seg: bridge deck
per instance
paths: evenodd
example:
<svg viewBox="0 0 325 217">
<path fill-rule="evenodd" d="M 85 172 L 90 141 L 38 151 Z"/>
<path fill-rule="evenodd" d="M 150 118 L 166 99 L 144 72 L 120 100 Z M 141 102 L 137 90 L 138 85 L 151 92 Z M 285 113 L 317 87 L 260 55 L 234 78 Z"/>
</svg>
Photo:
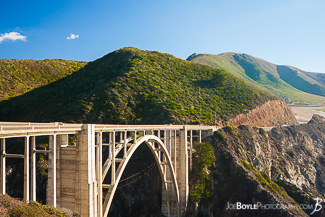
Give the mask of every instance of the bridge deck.
<svg viewBox="0 0 325 217">
<path fill-rule="evenodd" d="M 57 122 L 51 123 L 43 123 L 21 122 L 0 122 L 0 138 L 4 138 L 20 136 L 35 135 L 63 134 L 74 134 L 82 130 L 83 124 L 74 124 Z M 182 129 L 193 130 L 211 130 L 215 131 L 221 128 L 220 127 L 212 126 L 188 125 L 115 125 L 97 124 L 93 124 L 96 132 L 103 131 L 103 132 L 124 131 L 131 131 L 154 130 L 178 130 Z"/>
</svg>

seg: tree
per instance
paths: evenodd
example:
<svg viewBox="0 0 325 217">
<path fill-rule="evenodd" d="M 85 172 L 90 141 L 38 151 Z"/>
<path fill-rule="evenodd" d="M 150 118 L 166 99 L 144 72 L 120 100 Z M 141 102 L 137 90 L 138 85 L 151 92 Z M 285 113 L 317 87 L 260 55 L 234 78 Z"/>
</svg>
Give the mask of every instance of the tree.
<svg viewBox="0 0 325 217">
<path fill-rule="evenodd" d="M 208 168 L 209 168 L 214 165 L 215 159 L 216 161 L 214 154 L 214 149 L 211 144 L 204 142 L 200 143 L 195 143 L 193 149 L 194 147 L 194 151 L 192 157 L 193 163 L 193 167 L 191 173 L 191 185 L 192 183 L 191 192 L 191 198 L 193 202 L 197 202 L 201 199 L 207 199 L 211 197 L 212 197 L 212 192 L 211 192 L 209 187 L 211 178 L 209 176 L 209 172 Z"/>
</svg>

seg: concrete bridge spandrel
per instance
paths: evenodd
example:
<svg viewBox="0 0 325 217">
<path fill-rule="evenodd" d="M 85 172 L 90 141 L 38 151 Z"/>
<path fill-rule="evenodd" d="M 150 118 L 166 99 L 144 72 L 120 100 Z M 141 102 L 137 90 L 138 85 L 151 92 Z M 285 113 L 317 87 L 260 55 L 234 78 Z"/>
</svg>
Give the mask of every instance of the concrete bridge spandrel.
<svg viewBox="0 0 325 217">
<path fill-rule="evenodd" d="M 32 123 L 5 123 L 0 123 L 1 153 L 1 166 L 0 170 L 1 176 L 1 182 L 0 189 L 2 194 L 6 194 L 6 177 L 5 172 L 6 158 L 13 157 L 24 158 L 24 201 L 36 200 L 36 155 L 40 153 L 49 155 L 47 198 L 47 204 L 57 207 L 63 207 L 77 212 L 84 216 L 107 216 L 117 187 L 125 169 L 133 154 L 141 144 L 145 144 L 149 147 L 157 165 L 162 182 L 162 212 L 167 216 L 181 216 L 186 209 L 189 191 L 189 172 L 192 160 L 192 149 L 194 142 L 199 142 L 206 136 L 211 134 L 219 128 L 211 126 L 173 125 L 109 125 L 50 123 L 46 124 Z M 6 153 L 6 139 L 25 137 L 25 151 L 23 155 L 10 155 Z M 37 150 L 37 139 L 42 136 L 47 136 L 49 140 L 49 150 Z M 68 143 L 71 136 L 76 138 L 76 143 L 72 145 Z M 103 147 L 107 147 L 108 154 L 103 155 Z M 103 198 L 103 189 L 107 189 L 108 193 Z M 108 182 L 107 176 L 111 178 Z"/>
</svg>

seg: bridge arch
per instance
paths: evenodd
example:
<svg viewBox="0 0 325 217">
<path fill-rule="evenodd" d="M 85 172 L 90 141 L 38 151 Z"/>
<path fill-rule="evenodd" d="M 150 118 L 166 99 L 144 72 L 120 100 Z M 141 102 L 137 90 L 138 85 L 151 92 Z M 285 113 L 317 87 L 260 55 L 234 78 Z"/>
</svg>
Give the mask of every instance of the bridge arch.
<svg viewBox="0 0 325 217">
<path fill-rule="evenodd" d="M 161 139 L 154 135 L 146 135 L 137 139 L 128 149 L 126 153 L 126 157 L 121 161 L 116 171 L 116 179 L 114 184 L 110 186 L 103 205 L 103 216 L 107 216 L 119 182 L 128 163 L 134 153 L 140 145 L 144 143 L 148 146 L 152 153 L 156 161 L 161 178 L 162 179 L 163 187 L 166 192 L 167 209 L 170 210 L 169 205 L 170 198 L 168 192 L 168 183 L 173 183 L 174 189 L 176 196 L 176 202 L 178 205 L 177 211 L 179 216 L 180 209 L 179 207 L 180 201 L 180 197 L 178 185 L 177 183 L 175 171 L 171 158 L 165 145 L 161 140 Z M 167 168 L 165 171 L 164 166 L 168 167 L 171 180 L 166 179 Z"/>
</svg>

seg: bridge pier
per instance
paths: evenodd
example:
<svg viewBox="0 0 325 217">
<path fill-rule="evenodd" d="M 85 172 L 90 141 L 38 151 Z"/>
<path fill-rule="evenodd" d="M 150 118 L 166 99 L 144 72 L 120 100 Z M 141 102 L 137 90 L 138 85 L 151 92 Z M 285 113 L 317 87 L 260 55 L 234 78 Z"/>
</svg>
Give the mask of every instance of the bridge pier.
<svg viewBox="0 0 325 217">
<path fill-rule="evenodd" d="M 77 167 L 76 194 L 76 211 L 83 216 L 87 216 L 91 217 L 96 216 L 97 212 L 97 186 L 95 164 L 95 145 L 94 126 L 89 124 L 90 125 L 83 125 L 83 128 L 81 132 L 78 136 L 77 151 Z"/>
<path fill-rule="evenodd" d="M 60 145 L 57 146 L 57 136 L 56 135 L 52 135 L 50 136 L 49 137 L 49 149 L 51 152 L 49 153 L 48 162 L 48 177 L 47 196 L 47 203 L 48 205 L 56 207 L 57 205 L 56 200 L 57 202 L 57 185 L 56 187 L 57 181 L 57 161 L 60 159 L 57 159 L 57 152 L 60 152 L 57 149 L 58 146 L 59 149 Z"/>
<path fill-rule="evenodd" d="M 36 201 L 36 168 L 36 138 L 37 137 L 33 136 L 31 138 L 32 142 L 31 140 L 31 199 L 32 201 Z"/>
<path fill-rule="evenodd" d="M 77 212 L 83 216 L 97 216 L 97 186 L 95 166 L 95 146 L 94 129 L 93 125 L 83 125 L 83 128 L 77 136 L 77 144 L 74 146 L 67 146 L 68 140 L 68 136 L 66 135 L 50 136 L 50 142 L 49 146 L 52 151 L 49 157 L 48 181 L 47 196 L 47 204 L 57 207 L 63 207 Z M 54 153 L 53 150 L 57 150 Z"/>
<path fill-rule="evenodd" d="M 172 182 L 169 188 L 168 187 L 167 192 L 163 191 L 162 194 L 162 211 L 164 215 L 169 216 L 182 216 L 186 209 L 188 201 L 189 187 L 189 162 L 188 153 L 187 130 L 185 127 L 179 130 L 167 130 L 164 138 L 164 142 L 169 152 L 174 165 L 176 176 L 179 192 L 179 200 L 180 198 L 179 204 L 176 203 L 176 199 L 173 191 Z M 170 204 L 168 208 L 165 194 L 169 194 L 170 198 Z M 166 172 L 167 179 L 171 178 L 170 177 L 170 172 Z"/>
<path fill-rule="evenodd" d="M 6 195 L 6 168 L 5 151 L 6 151 L 5 146 L 5 138 L 2 138 L 1 141 L 1 166 L 0 170 L 1 176 L 1 181 L 0 179 L 1 183 L 1 190 L 0 188 L 1 192 L 0 193 L 4 195 L 5 193 Z"/>
<path fill-rule="evenodd" d="M 188 151 L 187 134 L 187 130 L 185 126 L 180 132 L 179 139 L 179 143 L 178 147 L 179 151 L 176 153 L 178 154 L 177 158 L 179 159 L 177 168 L 178 168 L 177 176 L 177 180 L 179 188 L 180 196 L 180 213 L 183 214 L 186 210 L 188 202 L 189 188 L 189 170 Z"/>
<path fill-rule="evenodd" d="M 98 217 L 102 217 L 103 215 L 103 201 L 102 188 L 103 190 L 102 181 L 102 174 L 103 170 L 102 165 L 102 161 L 103 157 L 102 152 L 103 148 L 102 143 L 102 136 L 103 138 L 102 132 L 95 133 L 97 138 L 96 141 L 96 174 L 97 180 L 99 180 L 97 184 L 98 184 L 97 189 L 98 194 L 97 203 L 97 215 Z M 125 134 L 125 139 L 126 137 L 126 132 Z M 125 152 L 124 155 L 125 157 Z"/>
<path fill-rule="evenodd" d="M 77 146 L 61 147 L 58 144 L 57 151 L 57 190 L 56 194 L 57 198 L 57 207 L 64 207 L 73 210 L 78 210 L 77 207 L 76 199 L 78 196 L 76 189 L 77 189 L 77 181 L 78 175 L 77 171 L 78 159 L 78 153 Z M 48 197 L 50 201 L 53 196 L 48 192 Z"/>
</svg>

